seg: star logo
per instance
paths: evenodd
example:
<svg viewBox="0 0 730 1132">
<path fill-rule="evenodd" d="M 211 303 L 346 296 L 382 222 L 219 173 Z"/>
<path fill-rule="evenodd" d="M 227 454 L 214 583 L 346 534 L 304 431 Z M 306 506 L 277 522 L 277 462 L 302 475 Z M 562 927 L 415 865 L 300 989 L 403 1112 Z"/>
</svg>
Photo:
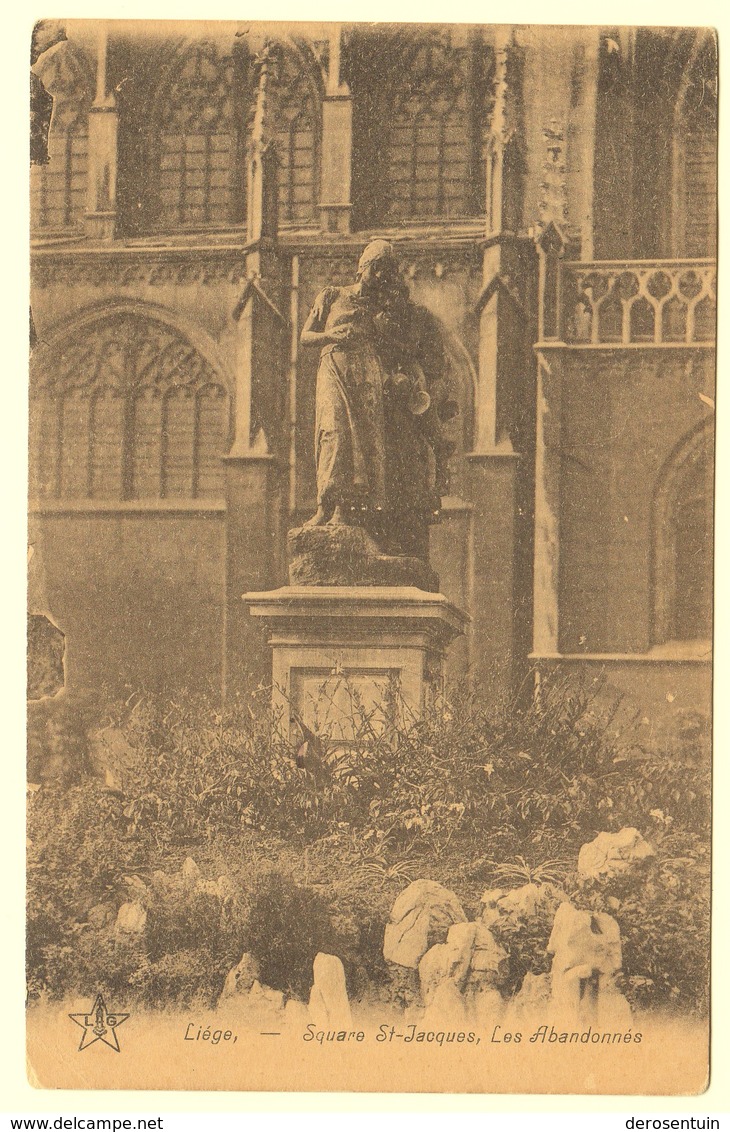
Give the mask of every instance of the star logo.
<svg viewBox="0 0 730 1132">
<path fill-rule="evenodd" d="M 116 1032 L 116 1028 L 123 1024 L 129 1017 L 129 1013 L 108 1013 L 102 995 L 98 994 L 89 1014 L 76 1013 L 69 1014 L 69 1018 L 84 1031 L 79 1047 L 79 1051 L 83 1050 L 98 1041 L 101 1041 L 117 1052 L 121 1052 Z"/>
</svg>

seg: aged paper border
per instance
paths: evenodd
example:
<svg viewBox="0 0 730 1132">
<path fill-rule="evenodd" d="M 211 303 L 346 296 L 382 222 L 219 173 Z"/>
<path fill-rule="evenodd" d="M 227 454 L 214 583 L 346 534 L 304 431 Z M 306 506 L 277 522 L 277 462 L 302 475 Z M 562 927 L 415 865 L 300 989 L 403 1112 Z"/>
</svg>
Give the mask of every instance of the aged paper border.
<svg viewBox="0 0 730 1132">
<path fill-rule="evenodd" d="M 6 347 L 5 395 L 11 402 L 2 415 L 2 453 L 5 492 L 4 541 L 13 549 L 1 559 L 3 607 L 2 691 L 6 814 L 3 823 L 3 921 L 0 933 L 0 1082 L 4 1111 L 19 1114 L 66 1113 L 271 1112 L 380 1112 L 539 1113 L 572 1111 L 693 1115 L 730 1113 L 730 1084 L 726 1068 L 730 1063 L 730 985 L 726 942 L 730 935 L 730 915 L 724 895 L 730 875 L 730 840 L 725 812 L 730 799 L 730 771 L 725 751 L 730 745 L 730 710 L 722 690 L 730 685 L 730 600 L 724 582 L 730 568 L 730 426 L 730 417 L 720 388 L 717 456 L 716 647 L 715 670 L 715 848 L 714 875 L 712 1076 L 709 1089 L 700 1097 L 583 1096 L 408 1094 L 295 1094 L 36 1091 L 25 1079 L 22 968 L 24 897 L 21 847 L 24 843 L 24 670 L 24 588 L 28 249 L 27 244 L 27 56 L 32 24 L 41 17 L 98 18 L 256 18 L 258 13 L 229 2 L 201 5 L 190 0 L 93 4 L 77 0 L 53 10 L 20 11 L 5 17 L 2 79 L 6 105 L 5 138 L 6 177 L 4 182 L 6 269 L 1 294 Z M 716 26 L 720 34 L 721 96 L 730 71 L 724 65 L 726 32 L 730 38 L 730 15 L 717 0 L 636 4 L 624 1 L 590 6 L 561 2 L 548 7 L 529 0 L 514 0 L 506 10 L 488 12 L 474 0 L 452 0 L 447 6 L 410 0 L 370 0 L 360 11 L 348 11 L 349 19 L 482 22 L 487 16 L 519 23 L 594 23 Z M 335 20 L 342 17 L 341 5 L 329 0 L 270 0 L 267 18 Z M 725 344 L 722 313 L 729 311 L 723 283 L 730 244 L 720 223 L 721 310 L 718 375 L 724 372 Z M 725 113 L 721 111 L 720 150 L 720 200 L 727 181 L 728 158 L 723 144 Z"/>
</svg>

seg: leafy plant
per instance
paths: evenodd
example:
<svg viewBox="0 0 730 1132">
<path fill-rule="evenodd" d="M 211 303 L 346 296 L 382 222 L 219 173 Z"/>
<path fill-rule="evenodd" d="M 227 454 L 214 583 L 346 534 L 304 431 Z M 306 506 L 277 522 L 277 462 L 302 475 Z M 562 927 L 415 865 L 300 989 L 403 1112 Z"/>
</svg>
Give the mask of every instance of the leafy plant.
<svg viewBox="0 0 730 1132">
<path fill-rule="evenodd" d="M 519 886 L 529 884 L 550 884 L 559 885 L 563 884 L 568 873 L 574 870 L 574 863 L 568 858 L 557 858 L 544 861 L 538 865 L 532 867 L 523 856 L 519 855 L 513 861 L 500 864 L 494 861 L 483 861 L 484 865 L 490 869 L 491 874 L 499 884 L 507 884 Z"/>
<path fill-rule="evenodd" d="M 389 882 L 395 882 L 403 884 L 408 884 L 414 879 L 413 868 L 404 860 L 389 863 L 385 856 L 380 855 L 373 857 L 367 858 L 356 870 L 358 876 L 365 880 L 379 881 L 382 887 Z"/>
</svg>

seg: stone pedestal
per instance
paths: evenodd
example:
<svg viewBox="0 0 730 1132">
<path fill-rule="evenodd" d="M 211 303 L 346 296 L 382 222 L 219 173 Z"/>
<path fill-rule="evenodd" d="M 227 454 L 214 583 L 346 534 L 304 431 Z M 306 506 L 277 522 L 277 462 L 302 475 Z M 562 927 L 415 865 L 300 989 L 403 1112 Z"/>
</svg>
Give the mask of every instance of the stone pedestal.
<svg viewBox="0 0 730 1132">
<path fill-rule="evenodd" d="M 363 586 L 287 586 L 273 591 L 243 595 L 252 616 L 261 618 L 266 624 L 273 653 L 272 673 L 274 720 L 294 740 L 300 735 L 299 722 L 327 741 L 350 743 L 358 732 L 370 729 L 375 734 L 389 722 L 408 723 L 419 718 L 442 689 L 445 652 L 450 642 L 463 631 L 469 616 L 447 601 L 443 595 L 409 587 Z"/>
<path fill-rule="evenodd" d="M 411 587 L 435 593 L 440 589 L 438 576 L 424 559 L 409 555 L 384 553 L 363 527 L 339 524 L 296 528 L 288 532 L 289 580 L 291 586 L 343 586 Z"/>
</svg>

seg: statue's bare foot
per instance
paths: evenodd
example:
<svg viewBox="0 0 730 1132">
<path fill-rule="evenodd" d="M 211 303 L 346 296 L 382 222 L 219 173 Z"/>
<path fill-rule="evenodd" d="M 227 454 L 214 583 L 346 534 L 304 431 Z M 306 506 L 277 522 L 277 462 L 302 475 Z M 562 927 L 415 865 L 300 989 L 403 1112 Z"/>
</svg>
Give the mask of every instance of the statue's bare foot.
<svg viewBox="0 0 730 1132">
<path fill-rule="evenodd" d="M 331 517 L 326 525 L 332 526 L 343 525 L 347 525 L 347 521 L 343 513 L 343 509 L 338 504 L 334 510 Z"/>
<path fill-rule="evenodd" d="M 308 520 L 302 524 L 304 529 L 325 525 L 328 521 L 328 516 L 323 507 L 319 506 L 315 514 Z"/>
</svg>

